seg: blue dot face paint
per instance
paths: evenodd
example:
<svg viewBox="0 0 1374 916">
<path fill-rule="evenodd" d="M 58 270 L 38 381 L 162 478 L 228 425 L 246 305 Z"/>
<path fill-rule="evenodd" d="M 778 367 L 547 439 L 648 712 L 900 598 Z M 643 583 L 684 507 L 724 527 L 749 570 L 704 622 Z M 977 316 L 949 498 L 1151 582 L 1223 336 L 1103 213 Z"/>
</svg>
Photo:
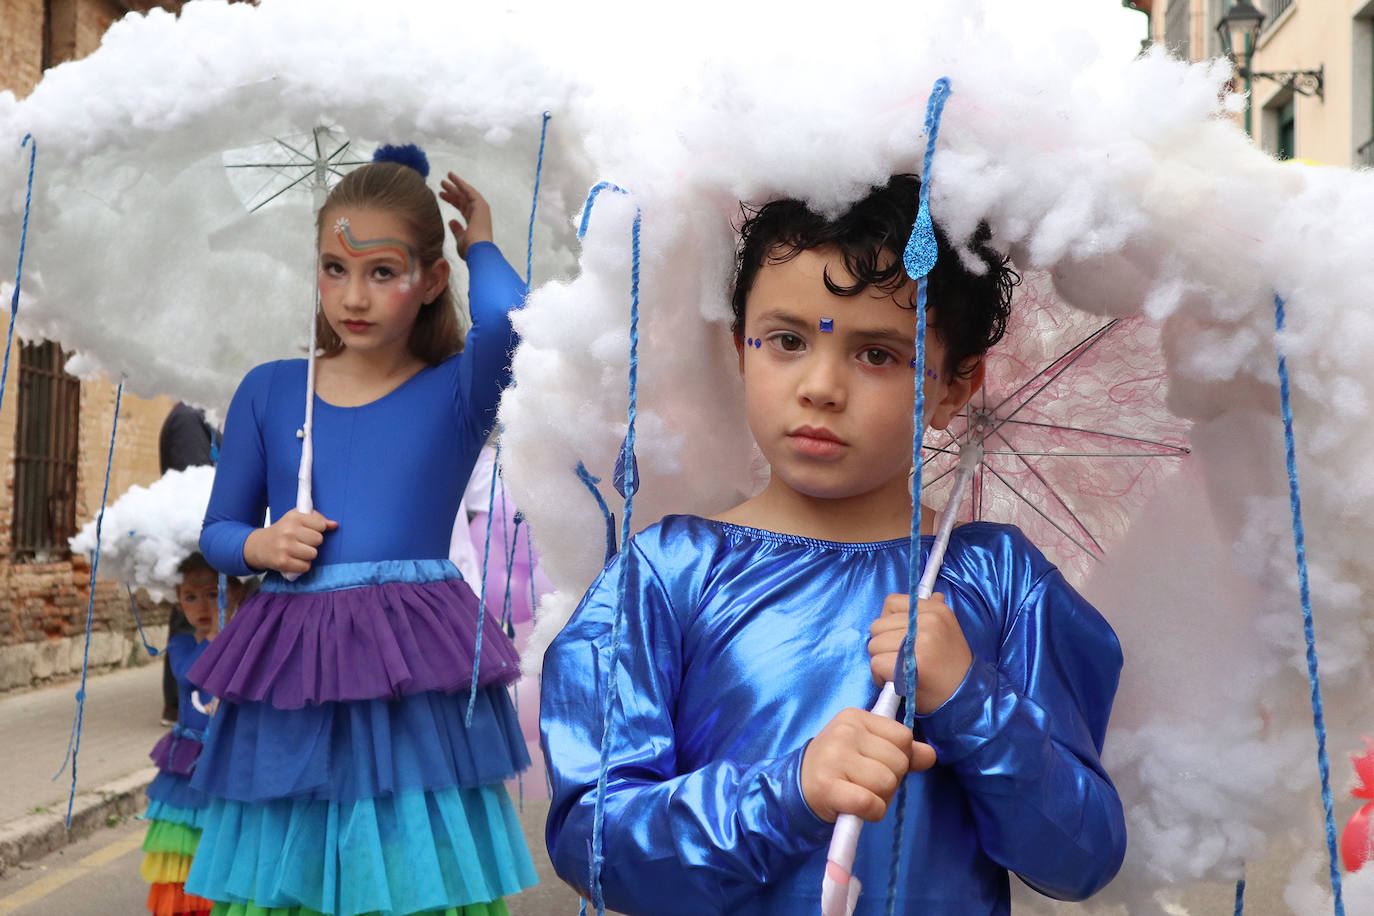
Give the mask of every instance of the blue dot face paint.
<svg viewBox="0 0 1374 916">
<path fill-rule="evenodd" d="M 823 333 L 833 333 L 834 329 L 834 319 L 823 317 L 819 319 L 819 331 Z"/>
<path fill-rule="evenodd" d="M 938 380 L 939 377 L 937 373 L 928 367 L 925 370 L 925 376 L 932 380 Z M 917 359 L 911 359 L 908 366 L 913 369 L 917 368 Z"/>
</svg>

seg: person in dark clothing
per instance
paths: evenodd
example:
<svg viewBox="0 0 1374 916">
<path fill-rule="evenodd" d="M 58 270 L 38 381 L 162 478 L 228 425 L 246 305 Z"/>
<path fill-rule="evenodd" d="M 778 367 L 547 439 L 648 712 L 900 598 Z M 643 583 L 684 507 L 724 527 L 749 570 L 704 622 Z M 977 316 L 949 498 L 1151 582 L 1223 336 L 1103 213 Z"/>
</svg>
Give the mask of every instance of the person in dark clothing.
<svg viewBox="0 0 1374 916">
<path fill-rule="evenodd" d="M 183 470 L 191 466 L 213 464 L 219 441 L 219 435 L 206 420 L 204 411 L 178 401 L 164 420 L 159 437 L 160 472 L 165 475 L 170 470 Z M 164 703 L 160 721 L 165 726 L 172 726 L 178 719 L 178 689 L 168 655 L 164 653 L 163 693 Z M 169 621 L 168 640 L 182 634 L 194 634 L 195 628 L 188 620 L 178 605 L 174 605 Z"/>
</svg>

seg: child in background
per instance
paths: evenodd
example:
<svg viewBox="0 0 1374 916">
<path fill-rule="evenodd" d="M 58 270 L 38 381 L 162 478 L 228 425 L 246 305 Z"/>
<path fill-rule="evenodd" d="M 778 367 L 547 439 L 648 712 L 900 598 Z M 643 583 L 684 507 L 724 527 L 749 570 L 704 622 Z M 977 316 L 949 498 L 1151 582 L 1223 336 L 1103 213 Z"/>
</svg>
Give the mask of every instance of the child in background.
<svg viewBox="0 0 1374 916">
<path fill-rule="evenodd" d="M 503 781 L 528 765 L 528 755 L 506 687 L 519 675 L 516 650 L 490 613 L 478 621 L 478 599 L 447 557 L 457 508 L 475 459 L 494 424 L 514 340 L 508 313 L 523 301 L 525 286 L 491 241 L 491 210 L 477 191 L 450 172 L 440 197 L 460 210 L 467 227 L 453 221 L 458 253 L 469 265 L 472 327 L 464 342 L 442 252 L 445 230 L 422 152 L 413 147 L 379 150 L 379 160 L 352 171 L 333 189 L 318 216 L 319 298 L 312 513 L 295 510 L 308 364 L 300 358 L 261 365 L 247 375 L 232 401 L 200 545 L 213 564 L 232 573 L 268 570 L 262 587 L 192 670 L 190 679 L 220 698 L 193 785 L 212 796 L 187 889 L 217 902 L 216 913 L 496 915 L 507 913 L 503 899 L 537 880 Z M 481 680 L 471 696 L 474 666 Z"/>
<path fill-rule="evenodd" d="M 1008 914 L 1009 871 L 1047 895 L 1074 900 L 1093 894 L 1115 875 L 1126 848 L 1122 806 L 1098 758 L 1122 662 L 1112 629 L 1015 527 L 978 521 L 955 528 L 934 597 L 921 602 L 915 648 L 917 733 L 868 711 L 880 682 L 892 679 L 906 632 L 916 286 L 904 273 L 902 256 L 919 204 L 919 179 L 898 175 L 836 219 L 826 220 L 797 201 L 771 202 L 745 221 L 733 298 L 734 326 L 748 422 L 772 472 L 763 492 L 717 517 L 669 516 L 639 534 L 600 576 L 544 658 L 541 727 L 553 788 L 546 843 L 559 876 L 587 895 L 606 677 L 621 565 L 629 570 L 606 792 L 602 883 L 607 908 L 630 914 L 797 914 L 817 912 L 833 822 L 846 812 L 873 822 L 861 835 L 855 874 L 866 886 L 857 913 L 882 913 L 896 831 L 892 801 L 903 779 L 911 799 L 904 824 L 896 912 L 907 914 Z M 1001 337 L 1016 276 L 980 233 L 969 250 L 976 270 L 938 236 L 938 261 L 930 275 L 925 422 L 945 429 L 982 383 L 983 353 Z M 921 532 L 934 532 L 933 512 L 922 509 Z"/>
<path fill-rule="evenodd" d="M 178 606 L 194 630 L 170 637 L 165 652 L 179 692 L 177 720 L 171 731 L 158 742 L 150 756 L 160 771 L 147 790 L 150 801 L 144 817 L 150 822 L 143 846 L 145 854 L 140 873 L 150 885 L 147 907 L 156 916 L 209 913 L 213 902 L 184 892 L 183 888 L 201 832 L 202 813 L 208 798 L 190 786 L 190 778 L 202 749 L 203 737 L 213 705 L 213 696 L 195 690 L 187 678 L 189 670 L 219 632 L 218 575 L 201 554 L 195 552 L 180 564 L 176 598 Z M 226 597 L 226 619 L 231 617 L 245 591 L 239 579 L 230 577 Z"/>
</svg>

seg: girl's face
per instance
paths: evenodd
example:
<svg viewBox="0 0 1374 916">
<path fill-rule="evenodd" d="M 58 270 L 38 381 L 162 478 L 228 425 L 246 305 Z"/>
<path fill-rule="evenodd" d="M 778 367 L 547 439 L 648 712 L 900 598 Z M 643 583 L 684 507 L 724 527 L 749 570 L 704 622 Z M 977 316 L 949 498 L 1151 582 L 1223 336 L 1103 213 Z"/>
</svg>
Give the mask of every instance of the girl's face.
<svg viewBox="0 0 1374 916">
<path fill-rule="evenodd" d="M 823 270 L 842 285 L 851 279 L 840 257 L 825 249 L 806 250 L 784 263 L 766 263 L 758 273 L 747 301 L 743 339 L 739 343 L 748 422 L 776 480 L 809 497 L 839 499 L 865 495 L 886 487 L 905 495 L 908 472 L 911 468 L 915 311 L 898 305 L 893 296 L 871 288 L 852 298 L 834 295 L 824 285 Z M 981 383 L 981 370 L 971 379 L 951 378 L 944 367 L 944 349 L 936 334 L 926 334 L 926 420 L 935 429 L 945 428 Z"/>
<path fill-rule="evenodd" d="M 209 569 L 197 568 L 183 574 L 181 583 L 176 588 L 177 601 L 182 612 L 195 628 L 197 640 L 202 640 L 213 637 L 218 631 L 218 575 Z"/>
<path fill-rule="evenodd" d="M 448 262 L 441 258 L 427 269 L 417 262 L 414 240 L 404 222 L 396 215 L 384 210 L 347 208 L 326 213 L 319 243 L 319 286 L 322 309 L 327 321 L 348 350 L 384 353 L 406 349 L 411 329 L 421 308 L 438 298 L 448 280 Z"/>
</svg>

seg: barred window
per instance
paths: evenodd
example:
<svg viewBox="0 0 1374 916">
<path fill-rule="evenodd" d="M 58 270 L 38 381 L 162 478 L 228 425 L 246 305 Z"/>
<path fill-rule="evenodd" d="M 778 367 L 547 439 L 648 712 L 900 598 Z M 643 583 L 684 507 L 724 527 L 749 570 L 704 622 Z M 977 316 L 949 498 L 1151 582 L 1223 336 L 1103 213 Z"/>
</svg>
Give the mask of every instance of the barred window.
<svg viewBox="0 0 1374 916">
<path fill-rule="evenodd" d="M 1261 7 L 1266 14 L 1266 24 L 1271 24 L 1287 9 L 1292 5 L 1293 0 L 1264 0 L 1262 7 Z"/>
<path fill-rule="evenodd" d="M 1191 60 L 1191 5 L 1190 0 L 1170 0 L 1165 15 L 1165 30 L 1164 41 L 1166 49 L 1172 54 L 1183 60 Z"/>
<path fill-rule="evenodd" d="M 69 551 L 67 541 L 75 532 L 76 516 L 80 382 L 62 369 L 67 357 L 56 343 L 25 344 L 20 348 L 18 410 L 16 429 L 11 554 L 11 562 L 49 559 L 54 555 L 66 556 Z"/>
</svg>

